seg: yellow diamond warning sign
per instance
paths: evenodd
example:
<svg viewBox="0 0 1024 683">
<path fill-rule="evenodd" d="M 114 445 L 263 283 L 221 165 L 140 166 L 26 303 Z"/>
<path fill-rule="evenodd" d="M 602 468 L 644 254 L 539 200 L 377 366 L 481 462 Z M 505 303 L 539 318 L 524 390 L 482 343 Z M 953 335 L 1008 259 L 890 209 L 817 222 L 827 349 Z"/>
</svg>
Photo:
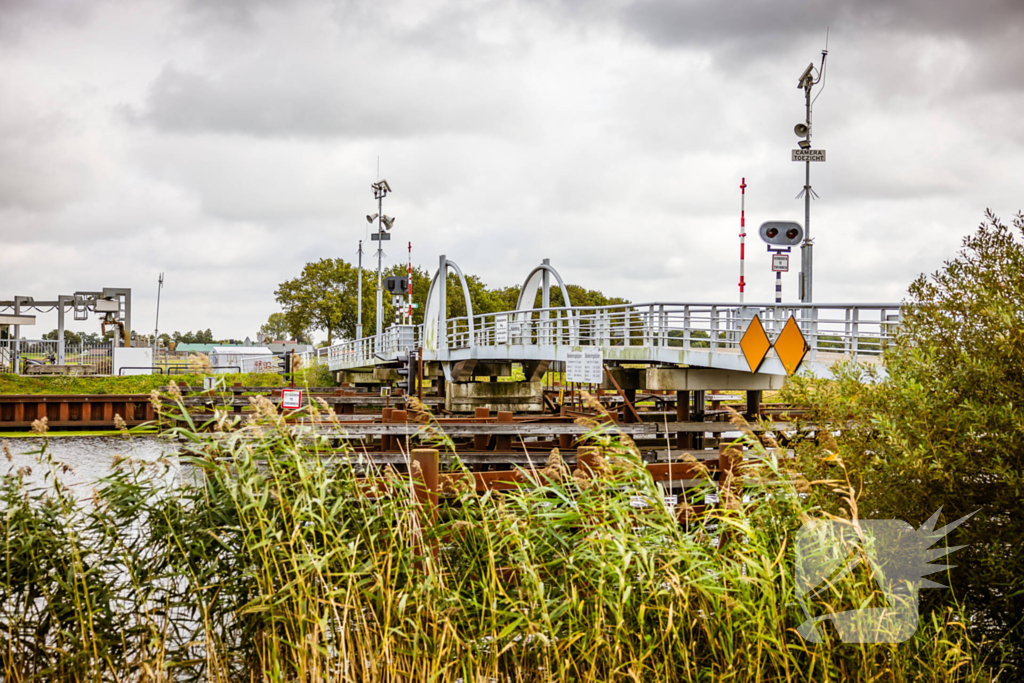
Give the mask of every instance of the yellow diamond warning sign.
<svg viewBox="0 0 1024 683">
<path fill-rule="evenodd" d="M 806 342 L 795 319 L 791 316 L 775 341 L 774 348 L 787 373 L 791 376 L 796 372 L 808 349 Z"/>
<path fill-rule="evenodd" d="M 752 373 L 757 371 L 771 347 L 771 344 L 759 318 L 755 315 L 743 336 L 740 342 L 740 347 Z"/>
</svg>

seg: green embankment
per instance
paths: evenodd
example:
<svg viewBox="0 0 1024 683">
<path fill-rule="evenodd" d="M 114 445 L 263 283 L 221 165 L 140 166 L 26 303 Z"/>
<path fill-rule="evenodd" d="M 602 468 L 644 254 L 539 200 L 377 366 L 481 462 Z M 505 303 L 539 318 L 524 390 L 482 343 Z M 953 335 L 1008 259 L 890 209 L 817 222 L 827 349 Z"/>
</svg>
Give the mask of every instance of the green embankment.
<svg viewBox="0 0 1024 683">
<path fill-rule="evenodd" d="M 0 374 L 0 394 L 121 394 L 148 393 L 154 389 L 168 385 L 171 380 L 180 385 L 202 386 L 204 375 L 198 374 L 168 376 L 160 375 L 142 375 L 118 377 L 20 376 L 12 374 Z M 284 376 L 272 373 L 245 373 L 219 375 L 227 385 L 240 383 L 244 386 L 285 386 L 287 382 Z M 315 373 L 311 370 L 307 379 L 307 373 L 296 373 L 296 385 L 332 386 L 329 373 Z"/>
</svg>

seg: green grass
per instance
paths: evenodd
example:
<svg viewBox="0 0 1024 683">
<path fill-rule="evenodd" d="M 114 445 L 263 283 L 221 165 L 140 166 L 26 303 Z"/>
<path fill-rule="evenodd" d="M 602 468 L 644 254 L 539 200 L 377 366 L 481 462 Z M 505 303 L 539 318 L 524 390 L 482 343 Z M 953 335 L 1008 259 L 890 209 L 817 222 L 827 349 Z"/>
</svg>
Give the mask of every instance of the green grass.
<svg viewBox="0 0 1024 683">
<path fill-rule="evenodd" d="M 22 376 L 11 374 L 0 374 L 0 394 L 141 394 L 168 385 L 171 380 L 180 385 L 202 387 L 204 375 L 138 375 L 118 377 L 29 376 Z M 287 386 L 285 376 L 271 373 L 218 374 L 229 386 L 237 382 L 245 386 Z M 311 371 L 297 373 L 296 385 L 333 386 L 330 373 Z"/>
</svg>

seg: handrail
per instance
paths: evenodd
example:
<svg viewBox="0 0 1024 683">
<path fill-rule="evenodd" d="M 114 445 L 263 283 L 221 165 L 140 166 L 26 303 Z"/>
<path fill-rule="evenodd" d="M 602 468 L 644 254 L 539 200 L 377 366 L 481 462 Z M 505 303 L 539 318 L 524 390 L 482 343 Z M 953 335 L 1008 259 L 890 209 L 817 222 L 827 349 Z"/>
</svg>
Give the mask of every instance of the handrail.
<svg viewBox="0 0 1024 683">
<path fill-rule="evenodd" d="M 810 361 L 821 351 L 853 356 L 879 356 L 890 343 L 902 316 L 903 303 L 701 303 L 646 302 L 595 306 L 552 307 L 465 315 L 446 319 L 448 346 L 440 351 L 441 356 L 470 349 L 505 346 L 586 346 L 650 348 L 669 347 L 684 350 L 738 353 L 739 342 L 756 314 L 771 337 L 778 334 L 789 317 L 794 317 L 808 344 Z M 344 341 L 321 350 L 331 368 L 366 367 L 393 360 L 400 352 L 417 347 L 424 334 L 424 326 L 393 326 L 380 336 Z"/>
</svg>

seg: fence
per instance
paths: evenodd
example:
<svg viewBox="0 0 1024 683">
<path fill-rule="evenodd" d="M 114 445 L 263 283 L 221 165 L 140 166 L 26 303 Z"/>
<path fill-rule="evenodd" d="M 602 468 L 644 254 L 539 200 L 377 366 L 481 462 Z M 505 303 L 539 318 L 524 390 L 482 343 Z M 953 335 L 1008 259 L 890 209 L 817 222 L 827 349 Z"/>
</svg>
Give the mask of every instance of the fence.
<svg viewBox="0 0 1024 683">
<path fill-rule="evenodd" d="M 41 374 L 109 375 L 112 371 L 112 346 L 110 342 L 96 344 L 81 342 L 77 344 L 65 342 L 62 354 L 58 340 L 5 339 L 0 341 L 0 372 L 35 375 Z"/>
</svg>

